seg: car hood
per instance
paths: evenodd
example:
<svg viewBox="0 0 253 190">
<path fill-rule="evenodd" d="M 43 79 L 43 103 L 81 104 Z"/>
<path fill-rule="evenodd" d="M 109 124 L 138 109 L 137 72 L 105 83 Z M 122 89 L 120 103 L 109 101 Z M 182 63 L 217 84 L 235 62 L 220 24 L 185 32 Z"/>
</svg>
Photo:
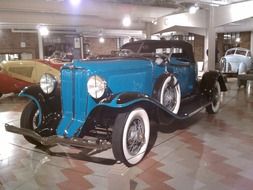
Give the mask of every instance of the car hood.
<svg viewBox="0 0 253 190">
<path fill-rule="evenodd" d="M 116 58 L 118 59 L 114 59 L 94 60 L 75 60 L 74 59 L 73 64 L 66 65 L 62 68 L 71 67 L 78 68 L 82 68 L 90 72 L 95 74 L 98 73 L 108 73 L 113 74 L 114 72 L 118 73 L 122 73 L 137 71 L 143 71 L 149 68 L 153 67 L 151 60 L 143 58 L 128 58 L 130 59 L 124 58 Z"/>
<path fill-rule="evenodd" d="M 229 56 L 225 56 L 226 60 L 230 63 L 238 63 L 238 64 L 242 62 L 247 62 L 247 58 L 245 56 L 239 55 L 227 55 Z"/>
</svg>

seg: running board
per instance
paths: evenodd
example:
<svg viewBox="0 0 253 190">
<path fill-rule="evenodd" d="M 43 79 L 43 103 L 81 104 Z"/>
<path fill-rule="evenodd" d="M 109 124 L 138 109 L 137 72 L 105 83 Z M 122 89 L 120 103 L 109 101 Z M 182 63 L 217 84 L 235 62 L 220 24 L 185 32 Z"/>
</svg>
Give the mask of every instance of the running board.
<svg viewBox="0 0 253 190">
<path fill-rule="evenodd" d="M 73 146 L 86 148 L 91 149 L 95 149 L 96 151 L 105 150 L 111 148 L 111 143 L 105 140 L 100 140 L 96 138 L 88 138 L 90 137 L 84 138 L 73 138 L 69 139 L 62 137 L 57 136 L 55 135 L 47 137 L 43 137 L 41 136 L 37 133 L 33 131 L 28 129 L 20 128 L 13 126 L 14 125 L 5 124 L 5 127 L 6 131 L 31 137 L 32 138 L 38 142 L 45 146 L 52 146 L 57 144 L 61 144 Z"/>
<path fill-rule="evenodd" d="M 191 117 L 205 108 L 211 104 L 211 102 L 201 96 L 197 96 L 191 100 L 184 102 L 180 105 L 180 109 L 178 113 L 178 116 L 182 118 L 184 118 Z"/>
</svg>

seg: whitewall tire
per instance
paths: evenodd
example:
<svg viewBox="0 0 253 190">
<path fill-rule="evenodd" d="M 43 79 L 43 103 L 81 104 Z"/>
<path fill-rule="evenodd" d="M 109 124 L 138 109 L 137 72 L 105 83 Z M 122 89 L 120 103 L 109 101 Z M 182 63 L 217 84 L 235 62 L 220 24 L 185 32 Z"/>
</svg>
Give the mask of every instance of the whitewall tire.
<svg viewBox="0 0 253 190">
<path fill-rule="evenodd" d="M 128 166 L 132 166 L 138 164 L 143 158 L 147 150 L 149 140 L 150 132 L 150 124 L 148 115 L 146 111 L 142 108 L 137 108 L 125 113 L 120 113 L 116 118 L 115 123 L 113 128 L 112 141 L 112 145 L 113 153 L 116 159 L 122 162 Z"/>
</svg>

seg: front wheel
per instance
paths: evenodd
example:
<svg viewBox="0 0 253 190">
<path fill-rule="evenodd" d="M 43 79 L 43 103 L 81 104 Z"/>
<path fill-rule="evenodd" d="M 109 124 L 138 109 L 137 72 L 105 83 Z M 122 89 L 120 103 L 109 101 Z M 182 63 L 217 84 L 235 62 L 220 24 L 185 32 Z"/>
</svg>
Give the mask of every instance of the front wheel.
<svg viewBox="0 0 253 190">
<path fill-rule="evenodd" d="M 112 148 L 114 156 L 117 160 L 123 163 L 128 166 L 132 166 L 138 164 L 143 158 L 147 150 L 149 140 L 150 132 L 150 124 L 148 115 L 144 109 L 140 108 L 136 108 L 126 113 L 120 113 L 116 118 L 115 123 L 113 127 L 112 140 Z"/>
<path fill-rule="evenodd" d="M 226 63 L 227 65 L 226 60 L 226 58 L 222 57 L 220 61 L 220 71 L 223 72 L 227 72 L 227 68 L 225 67 L 227 67 Z"/>
<path fill-rule="evenodd" d="M 32 101 L 28 103 L 24 109 L 21 115 L 20 123 L 20 127 L 26 129 L 32 130 L 34 131 L 38 126 L 39 114 L 39 110 L 37 106 L 36 106 Z M 32 138 L 24 135 L 24 138 L 29 142 L 32 144 L 37 145 L 41 145 L 41 144 Z"/>
<path fill-rule="evenodd" d="M 216 81 L 216 82 L 213 89 L 212 97 L 212 101 L 210 105 L 206 107 L 206 111 L 210 114 L 214 114 L 217 113 L 220 107 L 221 95 L 221 90 L 220 85 L 218 81 Z"/>
</svg>

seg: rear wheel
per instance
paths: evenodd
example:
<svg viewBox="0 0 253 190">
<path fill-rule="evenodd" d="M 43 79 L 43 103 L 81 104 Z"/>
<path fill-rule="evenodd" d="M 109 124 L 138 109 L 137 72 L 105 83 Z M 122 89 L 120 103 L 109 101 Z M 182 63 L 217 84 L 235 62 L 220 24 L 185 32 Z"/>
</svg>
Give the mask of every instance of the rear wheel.
<svg viewBox="0 0 253 190">
<path fill-rule="evenodd" d="M 212 101 L 210 105 L 206 107 L 206 111 L 210 114 L 212 114 L 217 113 L 220 107 L 221 95 L 221 90 L 220 85 L 218 81 L 216 81 L 215 85 L 214 85 L 212 97 Z"/>
<path fill-rule="evenodd" d="M 112 148 L 114 156 L 117 160 L 123 163 L 128 166 L 132 166 L 138 164 L 143 158 L 146 152 L 148 145 L 150 133 L 150 125 L 149 118 L 145 110 L 141 108 L 137 108 L 125 113 L 120 113 L 116 118 L 115 123 L 113 128 L 112 139 Z"/>
<path fill-rule="evenodd" d="M 39 119 L 39 110 L 37 106 L 32 101 L 28 103 L 24 109 L 21 115 L 20 126 L 21 128 L 33 130 L 33 131 L 38 127 Z M 41 145 L 40 143 L 35 140 L 31 137 L 27 136 L 24 135 L 24 138 L 29 142 L 32 144 L 37 145 Z"/>
<path fill-rule="evenodd" d="M 238 88 L 241 88 L 239 87 L 244 86 L 246 89 L 247 84 L 247 80 L 237 79 Z"/>
<path fill-rule="evenodd" d="M 180 106 L 181 96 L 180 87 L 175 76 L 168 76 L 164 81 L 159 91 L 159 97 L 158 97 L 161 104 L 165 106 L 167 109 L 176 114 L 177 114 Z"/>
</svg>

